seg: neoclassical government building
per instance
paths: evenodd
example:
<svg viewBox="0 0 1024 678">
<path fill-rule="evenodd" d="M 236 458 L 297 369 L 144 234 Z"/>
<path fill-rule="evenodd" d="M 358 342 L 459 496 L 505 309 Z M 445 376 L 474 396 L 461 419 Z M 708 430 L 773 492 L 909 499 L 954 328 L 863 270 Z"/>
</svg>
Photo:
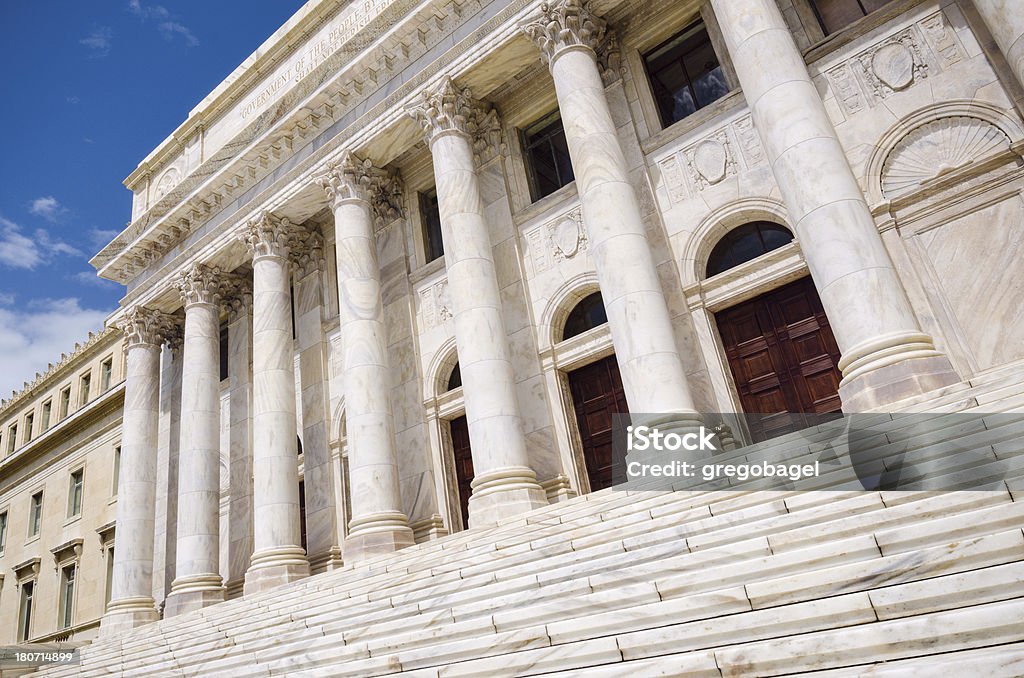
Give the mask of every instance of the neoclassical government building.
<svg viewBox="0 0 1024 678">
<path fill-rule="evenodd" d="M 519 675 L 534 674 L 745 676 L 831 670 L 823 675 L 928 675 L 961 667 L 971 676 L 1024 674 L 1024 519 L 1019 482 L 997 492 L 929 493 L 613 492 L 611 414 L 629 412 L 695 420 L 709 413 L 1011 412 L 1024 410 L 1024 11 L 1014 0 L 310 0 L 211 93 L 128 175 L 132 221 L 91 261 L 101 276 L 128 289 L 107 327 L 2 404 L 0 424 L 0 643 L 96 639 L 83 653 L 83 675 Z M 768 417 L 734 435 L 740 448 L 780 441 Z M 994 459 L 1024 438 L 1010 431 L 990 449 Z"/>
</svg>

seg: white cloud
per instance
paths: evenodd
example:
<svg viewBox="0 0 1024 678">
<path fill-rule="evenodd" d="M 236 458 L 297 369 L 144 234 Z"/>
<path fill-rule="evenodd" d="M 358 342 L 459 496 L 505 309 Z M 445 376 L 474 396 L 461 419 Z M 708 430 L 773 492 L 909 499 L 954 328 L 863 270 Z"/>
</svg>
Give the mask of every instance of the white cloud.
<svg viewBox="0 0 1024 678">
<path fill-rule="evenodd" d="M 58 216 L 67 210 L 61 205 L 57 199 L 52 196 L 43 196 L 32 201 L 29 209 L 32 214 L 42 217 L 52 222 L 56 221 Z"/>
<path fill-rule="evenodd" d="M 128 7 L 129 11 L 134 15 L 144 20 L 151 18 L 164 19 L 169 18 L 170 14 L 168 10 L 161 5 L 142 5 L 140 0 L 129 0 Z"/>
<path fill-rule="evenodd" d="M 179 23 L 167 21 L 160 24 L 159 29 L 165 40 L 172 41 L 176 36 L 180 36 L 184 40 L 186 45 L 190 47 L 199 46 L 199 39 L 193 34 L 189 28 Z"/>
<path fill-rule="evenodd" d="M 70 278 L 81 284 L 95 287 L 111 289 L 117 286 L 115 282 L 99 277 L 95 271 L 81 271 L 70 276 Z"/>
<path fill-rule="evenodd" d="M 0 292 L 0 306 L 8 306 L 14 303 L 16 299 L 16 295 L 13 293 L 6 293 Z"/>
<path fill-rule="evenodd" d="M 42 229 L 35 230 L 34 237 L 25 236 L 18 224 L 0 216 L 0 266 L 22 269 L 33 269 L 59 255 L 84 256 L 80 250 L 61 240 L 55 239 L 46 231 Z"/>
<path fill-rule="evenodd" d="M 32 380 L 36 372 L 45 372 L 48 363 L 58 361 L 62 352 L 72 352 L 75 343 L 85 341 L 89 331 L 100 331 L 109 310 L 82 308 L 77 298 L 36 300 L 23 308 L 0 307 L 0 397 L 9 398 L 12 390 L 21 390 L 23 382 Z"/>
<path fill-rule="evenodd" d="M 98 250 L 109 244 L 114 238 L 120 234 L 120 231 L 113 229 L 94 229 L 89 230 L 90 245 L 94 248 Z"/>
<path fill-rule="evenodd" d="M 93 57 L 99 57 L 106 56 L 110 50 L 112 42 L 113 32 L 110 27 L 101 26 L 96 28 L 88 35 L 79 42 L 93 51 Z"/>
<path fill-rule="evenodd" d="M 80 98 L 76 96 L 66 96 L 66 101 L 71 104 L 76 104 L 80 103 Z"/>
</svg>

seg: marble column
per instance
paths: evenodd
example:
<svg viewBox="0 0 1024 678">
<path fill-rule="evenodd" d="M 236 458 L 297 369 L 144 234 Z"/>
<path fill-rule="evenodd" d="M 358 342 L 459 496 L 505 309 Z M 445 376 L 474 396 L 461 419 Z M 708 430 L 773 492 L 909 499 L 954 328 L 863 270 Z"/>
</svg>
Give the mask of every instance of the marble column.
<svg viewBox="0 0 1024 678">
<path fill-rule="evenodd" d="M 247 281 L 232 292 L 228 301 L 228 375 L 230 392 L 228 408 L 229 424 L 229 472 L 230 501 L 227 525 L 228 563 L 227 572 L 229 597 L 240 592 L 253 550 L 252 425 L 252 329 L 253 325 L 251 281 Z"/>
<path fill-rule="evenodd" d="M 959 381 L 948 358 L 935 348 L 932 338 L 921 330 L 906 293 L 879 234 L 864 197 L 800 53 L 774 0 L 711 0 L 715 10 L 754 121 L 842 355 L 839 365 L 843 375 L 839 390 L 845 412 L 872 409 Z"/>
<path fill-rule="evenodd" d="M 650 248 L 638 198 L 628 176 L 628 166 L 620 144 L 597 63 L 597 54 L 606 36 L 606 23 L 577 0 L 563 0 L 542 6 L 543 17 L 522 27 L 525 33 L 532 38 L 550 67 L 579 195 L 591 253 L 593 257 L 629 409 L 635 413 L 685 415 L 680 419 L 696 421 L 695 407 L 676 342 L 669 311 Z"/>
<path fill-rule="evenodd" d="M 496 113 L 472 98 L 469 89 L 458 89 L 447 76 L 435 91 L 424 93 L 422 102 L 408 111 L 421 124 L 430 147 L 437 189 L 449 292 L 452 301 L 455 331 L 475 473 L 469 505 L 471 527 L 493 525 L 503 518 L 547 504 L 547 499 L 530 466 L 520 412 L 491 243 L 484 215 L 473 145 L 485 133 L 496 128 Z"/>
<path fill-rule="evenodd" d="M 991 33 L 995 41 L 1006 58 L 1019 83 L 1024 86 L 1024 7 L 1019 0 L 974 0 L 974 5 Z"/>
<path fill-rule="evenodd" d="M 289 253 L 295 230 L 289 221 L 266 213 L 248 223 L 243 238 L 253 254 L 253 387 L 253 480 L 254 552 L 245 578 L 244 593 L 248 595 L 308 576 L 309 567 L 305 552 L 301 545 L 298 476 L 296 402 L 290 290 Z"/>
<path fill-rule="evenodd" d="M 224 600 L 225 592 L 220 572 L 220 472 L 219 317 L 222 274 L 218 268 L 195 264 L 183 273 L 178 283 L 185 309 L 181 406 L 178 493 L 178 511 L 175 574 L 165 608 L 165 616 L 170 617 L 189 612 Z"/>
<path fill-rule="evenodd" d="M 345 396 L 349 470 L 352 514 L 343 549 L 346 563 L 413 545 L 414 540 L 401 500 L 398 462 L 390 397 L 392 381 L 389 364 L 372 202 L 380 199 L 382 191 L 388 191 L 395 178 L 385 172 L 348 155 L 319 181 L 331 199 L 334 213 Z"/>
<path fill-rule="evenodd" d="M 111 585 L 111 600 L 101 623 L 100 635 L 105 638 L 114 637 L 131 628 L 157 620 L 159 616 L 152 596 L 155 519 L 157 434 L 159 401 L 161 344 L 169 323 L 165 315 L 140 307 L 129 310 L 119 326 L 127 341 L 127 368 L 122 427 L 121 455 L 116 513 L 117 534 Z"/>
</svg>

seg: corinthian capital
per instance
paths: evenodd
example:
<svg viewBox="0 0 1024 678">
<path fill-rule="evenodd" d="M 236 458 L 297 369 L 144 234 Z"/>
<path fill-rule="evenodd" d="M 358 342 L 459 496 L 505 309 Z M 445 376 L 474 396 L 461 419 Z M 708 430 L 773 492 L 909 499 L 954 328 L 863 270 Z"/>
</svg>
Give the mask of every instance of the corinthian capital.
<svg viewBox="0 0 1024 678">
<path fill-rule="evenodd" d="M 295 235 L 295 228 L 289 219 L 277 217 L 269 212 L 263 213 L 249 221 L 246 225 L 240 238 L 245 243 L 256 258 L 267 256 L 288 257 Z"/>
<path fill-rule="evenodd" d="M 467 88 L 458 88 L 451 77 L 446 76 L 436 89 L 424 91 L 420 103 L 407 107 L 407 114 L 419 123 L 423 129 L 428 143 L 438 135 L 447 132 L 457 132 L 470 137 L 475 142 L 483 141 L 487 144 L 496 145 L 500 140 L 500 127 L 496 111 L 490 106 L 472 97 L 471 91 Z"/>
<path fill-rule="evenodd" d="M 592 12 L 588 0 L 555 0 L 541 5 L 541 16 L 535 20 L 522 26 L 523 32 L 534 41 L 541 50 L 545 61 L 550 64 L 556 54 L 565 49 L 573 47 L 584 47 L 597 54 L 603 45 L 607 29 L 606 21 Z"/>
<path fill-rule="evenodd" d="M 340 161 L 330 165 L 326 174 L 317 180 L 318 184 L 325 189 L 335 208 L 344 201 L 357 200 L 370 203 L 374 210 L 378 226 L 391 221 L 401 216 L 401 180 L 397 172 L 375 167 L 370 160 L 361 160 L 354 154 L 346 152 Z"/>
<path fill-rule="evenodd" d="M 129 309 L 123 318 L 114 325 L 125 335 L 128 347 L 149 345 L 158 346 L 166 340 L 173 331 L 175 324 L 174 319 L 167 314 L 140 306 L 136 306 Z"/>
<path fill-rule="evenodd" d="M 223 295 L 223 285 L 225 276 L 218 267 L 209 266 L 196 263 L 182 273 L 177 284 L 186 308 L 195 304 L 218 304 Z"/>
</svg>

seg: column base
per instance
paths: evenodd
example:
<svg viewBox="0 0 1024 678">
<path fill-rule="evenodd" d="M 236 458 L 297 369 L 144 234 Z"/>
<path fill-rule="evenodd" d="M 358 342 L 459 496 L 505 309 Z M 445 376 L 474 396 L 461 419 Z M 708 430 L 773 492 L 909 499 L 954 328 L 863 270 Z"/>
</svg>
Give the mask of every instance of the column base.
<svg viewBox="0 0 1024 678">
<path fill-rule="evenodd" d="M 140 626 L 158 621 L 160 617 L 152 598 L 146 597 L 112 600 L 101 620 L 99 638 L 104 639 L 117 636 L 125 632 Z"/>
<path fill-rule="evenodd" d="M 469 501 L 469 527 L 474 528 L 495 526 L 503 520 L 548 505 L 546 493 L 537 482 L 535 473 L 527 467 L 506 467 L 475 475 L 471 483 L 472 491 Z"/>
<path fill-rule="evenodd" d="M 217 575 L 196 575 L 175 579 L 172 583 L 171 591 L 166 600 L 164 610 L 164 617 L 169 618 L 190 612 L 225 601 L 225 591 L 221 577 Z"/>
<path fill-rule="evenodd" d="M 272 589 L 284 584 L 308 577 L 310 573 L 310 567 L 303 548 L 296 546 L 288 546 L 255 552 L 251 558 L 251 563 L 245 575 L 245 581 L 243 589 L 243 595 L 248 596 Z"/>
<path fill-rule="evenodd" d="M 908 398 L 957 383 L 961 381 L 948 359 L 941 355 L 909 359 L 887 365 L 851 378 L 844 378 L 839 387 L 839 393 L 842 403 L 842 410 L 847 413 L 872 411 Z"/>
<path fill-rule="evenodd" d="M 415 540 L 405 515 L 400 512 L 381 512 L 353 518 L 350 522 L 350 533 L 344 542 L 343 556 L 346 563 L 358 562 L 379 555 L 390 553 L 414 544 Z"/>
</svg>

